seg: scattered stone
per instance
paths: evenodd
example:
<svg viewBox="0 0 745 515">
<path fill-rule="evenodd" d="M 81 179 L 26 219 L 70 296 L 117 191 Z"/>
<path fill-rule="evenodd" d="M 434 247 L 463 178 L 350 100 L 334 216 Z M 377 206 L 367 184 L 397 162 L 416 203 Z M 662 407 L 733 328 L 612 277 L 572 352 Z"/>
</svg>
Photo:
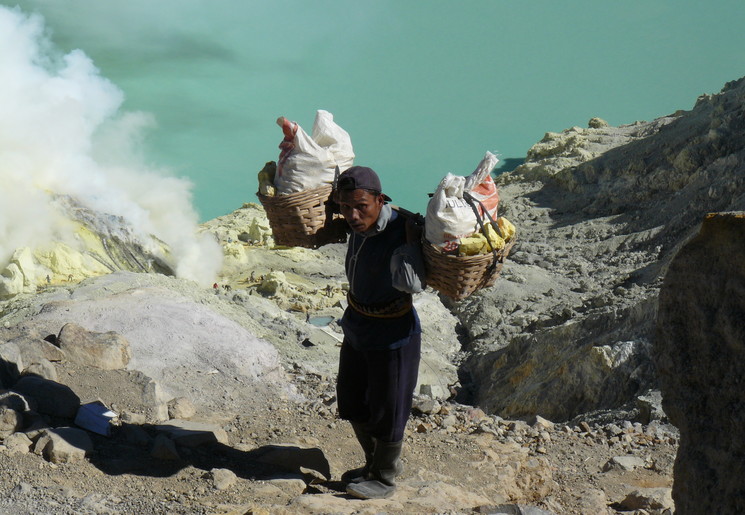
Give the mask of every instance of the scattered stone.
<svg viewBox="0 0 745 515">
<path fill-rule="evenodd" d="M 152 443 L 153 439 L 143 428 L 138 425 L 127 423 L 123 423 L 119 429 L 126 441 L 141 447 L 147 447 Z"/>
<path fill-rule="evenodd" d="M 25 433 L 17 432 L 6 437 L 3 442 L 10 454 L 28 454 L 33 443 Z"/>
<path fill-rule="evenodd" d="M 124 337 L 115 332 L 100 333 L 89 331 L 74 323 L 68 323 L 63 326 L 58 336 L 57 341 L 60 347 L 71 360 L 78 363 L 106 370 L 112 370 L 125 369 L 131 358 L 130 344 Z"/>
<path fill-rule="evenodd" d="M 13 386 L 13 390 L 27 398 L 33 398 L 40 413 L 68 419 L 74 419 L 80 404 L 80 399 L 68 386 L 36 376 L 24 376 Z"/>
<path fill-rule="evenodd" d="M 228 436 L 224 429 L 214 425 L 193 421 L 174 419 L 156 426 L 157 430 L 167 435 L 177 444 L 184 447 L 196 447 L 203 444 L 216 443 L 228 444 Z"/>
<path fill-rule="evenodd" d="M 146 415 L 141 413 L 136 413 L 128 411 L 125 411 L 120 414 L 120 418 L 122 422 L 129 424 L 136 425 L 142 425 L 146 423 L 147 419 Z"/>
<path fill-rule="evenodd" d="M 237 481 L 237 477 L 235 473 L 228 469 L 220 468 L 212 468 L 209 474 L 209 478 L 213 481 L 214 488 L 218 490 L 226 490 L 233 486 Z"/>
<path fill-rule="evenodd" d="M 436 400 L 430 397 L 418 397 L 414 399 L 412 408 L 417 412 L 424 414 L 434 414 L 439 412 L 441 408 L 440 403 Z"/>
<path fill-rule="evenodd" d="M 177 397 L 168 402 L 168 415 L 170 419 L 188 419 L 192 417 L 196 414 L 196 409 L 191 400 L 185 397 Z"/>
<path fill-rule="evenodd" d="M 175 442 L 163 434 L 159 434 L 155 439 L 150 453 L 152 457 L 162 460 L 171 461 L 179 460 L 180 458 Z"/>
<path fill-rule="evenodd" d="M 268 481 L 269 484 L 277 488 L 281 491 L 293 495 L 300 495 L 306 492 L 307 486 L 305 482 L 301 479 L 287 478 L 281 478 L 279 479 L 275 479 Z"/>
<path fill-rule="evenodd" d="M 645 464 L 644 460 L 636 456 L 627 455 L 625 456 L 617 456 L 612 458 L 604 465 L 602 470 L 605 472 L 615 470 L 631 471 L 638 468 L 643 468 Z"/>
<path fill-rule="evenodd" d="M 589 128 L 593 128 L 595 129 L 608 127 L 609 126 L 608 122 L 601 118 L 595 117 L 594 117 L 589 120 L 588 125 Z"/>
<path fill-rule="evenodd" d="M 86 431 L 79 429 L 70 427 L 48 428 L 42 432 L 34 447 L 34 452 L 45 457 L 49 461 L 55 464 L 64 463 L 73 463 L 84 460 L 86 456 L 92 452 L 94 448 L 91 440 Z"/>
<path fill-rule="evenodd" d="M 21 414 L 14 410 L 9 408 L 4 407 L 0 409 L 0 439 L 4 439 L 16 432 L 21 430 L 23 426 L 23 418 Z"/>
<path fill-rule="evenodd" d="M 674 511 L 675 507 L 672 497 L 672 489 L 668 488 L 644 488 L 632 491 L 620 502 L 620 506 L 626 510 L 654 510 L 658 512 L 665 510 L 669 510 Z"/>
<path fill-rule="evenodd" d="M 554 423 L 538 415 L 537 414 L 531 424 L 532 427 L 541 430 L 554 431 Z"/>
<path fill-rule="evenodd" d="M 58 381 L 58 375 L 55 367 L 49 360 L 41 360 L 32 363 L 23 370 L 22 375 L 34 375 L 53 381 Z"/>
<path fill-rule="evenodd" d="M 587 422 L 583 421 L 582 420 L 579 424 L 579 426 L 580 430 L 584 432 L 589 433 L 591 432 L 591 428 Z"/>
</svg>

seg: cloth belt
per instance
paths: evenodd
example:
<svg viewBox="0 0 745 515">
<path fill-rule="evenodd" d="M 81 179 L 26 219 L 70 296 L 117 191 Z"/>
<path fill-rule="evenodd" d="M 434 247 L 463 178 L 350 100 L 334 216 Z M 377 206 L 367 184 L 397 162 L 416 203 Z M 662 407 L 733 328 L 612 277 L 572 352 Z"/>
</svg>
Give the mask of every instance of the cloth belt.
<svg viewBox="0 0 745 515">
<path fill-rule="evenodd" d="M 360 314 L 370 317 L 381 318 L 395 318 L 403 316 L 411 310 L 413 306 L 413 300 L 411 295 L 400 297 L 389 303 L 373 304 L 361 304 L 353 297 L 351 293 L 347 293 L 347 298 L 349 306 Z"/>
</svg>

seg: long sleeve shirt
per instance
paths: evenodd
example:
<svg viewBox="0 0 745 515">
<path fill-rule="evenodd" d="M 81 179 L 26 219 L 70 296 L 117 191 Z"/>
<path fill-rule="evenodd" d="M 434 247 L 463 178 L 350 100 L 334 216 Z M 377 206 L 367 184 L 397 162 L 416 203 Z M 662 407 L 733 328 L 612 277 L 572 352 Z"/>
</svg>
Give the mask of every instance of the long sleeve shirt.
<svg viewBox="0 0 745 515">
<path fill-rule="evenodd" d="M 423 290 L 425 284 L 423 259 L 418 245 L 406 243 L 406 220 L 385 204 L 376 223 L 366 234 L 351 233 L 345 263 L 351 296 L 359 303 L 369 306 L 380 306 L 410 300 L 412 294 Z M 346 338 L 353 347 L 363 350 L 395 349 L 406 344 L 410 335 L 421 333 L 418 315 L 413 307 L 402 316 L 387 318 L 367 316 L 348 306 L 342 319 L 341 324 Z"/>
</svg>

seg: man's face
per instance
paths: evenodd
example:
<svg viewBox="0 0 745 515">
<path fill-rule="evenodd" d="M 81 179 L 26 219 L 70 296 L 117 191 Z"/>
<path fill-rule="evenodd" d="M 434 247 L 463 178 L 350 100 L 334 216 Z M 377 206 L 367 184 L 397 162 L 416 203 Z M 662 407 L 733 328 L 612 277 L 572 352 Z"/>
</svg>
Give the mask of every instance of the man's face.
<svg viewBox="0 0 745 515">
<path fill-rule="evenodd" d="M 341 213 L 354 232 L 359 233 L 364 233 L 374 226 L 378 218 L 384 202 L 382 194 L 377 196 L 365 190 L 359 189 L 353 190 L 345 190 L 339 191 L 338 198 Z"/>
</svg>

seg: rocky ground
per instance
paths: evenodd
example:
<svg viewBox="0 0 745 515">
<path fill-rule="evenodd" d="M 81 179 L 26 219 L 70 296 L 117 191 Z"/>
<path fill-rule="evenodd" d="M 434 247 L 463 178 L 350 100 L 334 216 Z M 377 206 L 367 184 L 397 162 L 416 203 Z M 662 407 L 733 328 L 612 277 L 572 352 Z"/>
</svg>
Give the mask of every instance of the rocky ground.
<svg viewBox="0 0 745 515">
<path fill-rule="evenodd" d="M 131 359 L 125 368 L 100 369 L 66 355 L 16 367 L 66 384 L 84 402 L 100 399 L 121 415 L 111 436 L 91 435 L 91 450 L 84 460 L 57 459 L 37 444 L 44 426 L 71 425 L 71 419 L 40 418 L 23 406 L 1 411 L 0 425 L 7 430 L 0 451 L 0 509 L 7 513 L 581 513 L 663 513 L 671 510 L 672 466 L 680 436 L 662 411 L 652 350 L 660 284 L 672 257 L 697 229 L 707 211 L 744 210 L 742 109 L 745 104 L 745 80 L 728 83 L 720 94 L 701 96 L 693 109 L 655 120 L 614 128 L 595 118 L 586 127 L 548 134 L 530 150 L 524 165 L 499 179 L 502 211 L 518 228 L 518 240 L 496 286 L 455 303 L 430 290 L 414 298 L 424 326 L 419 393 L 406 436 L 403 457 L 406 467 L 394 498 L 364 502 L 346 496 L 339 475 L 360 462 L 360 451 L 349 426 L 336 418 L 334 380 L 346 286 L 342 266 L 344 246 L 336 243 L 316 250 L 275 248 L 262 208 L 252 203 L 202 226 L 220 245 L 226 258 L 215 288 L 122 266 L 126 271 L 81 281 L 66 271 L 40 283 L 24 282 L 24 261 L 16 259 L 14 281 L 39 292 L 22 294 L 0 303 L 0 375 L 6 374 L 21 342 L 58 341 L 67 322 L 97 333 L 115 332 L 130 343 Z M 163 425 L 168 419 L 185 420 L 186 436 Z"/>
<path fill-rule="evenodd" d="M 403 457 L 406 466 L 397 494 L 388 500 L 364 501 L 349 498 L 338 476 L 348 467 L 357 465 L 361 455 L 349 426 L 335 417 L 333 378 L 295 367 L 288 374 L 301 395 L 291 400 L 259 391 L 232 411 L 210 412 L 200 407 L 192 418 L 220 426 L 228 435 L 227 443 L 208 443 L 195 448 L 177 446 L 177 457 L 154 457 L 153 443 L 158 432 L 155 424 L 141 423 L 136 434 L 127 422 L 116 428 L 111 438 L 92 434 L 95 450 L 85 461 L 55 464 L 36 454 L 5 449 L 0 454 L 5 479 L 0 483 L 0 507 L 7 513 L 470 513 L 501 513 L 494 506 L 518 504 L 557 513 L 614 513 L 646 508 L 648 513 L 668 505 L 677 437 L 673 428 L 657 423 L 645 426 L 629 423 L 571 426 L 538 419 L 531 424 L 485 415 L 481 409 L 420 397 L 409 425 Z M 125 371 L 107 371 L 66 363 L 57 364 L 60 381 L 71 386 L 82 398 L 118 399 L 114 407 L 121 411 L 142 408 L 125 395 L 136 381 Z M 277 445 L 288 446 L 295 453 L 275 460 L 261 458 Z M 302 449 L 317 449 L 315 453 L 303 454 Z"/>
</svg>

